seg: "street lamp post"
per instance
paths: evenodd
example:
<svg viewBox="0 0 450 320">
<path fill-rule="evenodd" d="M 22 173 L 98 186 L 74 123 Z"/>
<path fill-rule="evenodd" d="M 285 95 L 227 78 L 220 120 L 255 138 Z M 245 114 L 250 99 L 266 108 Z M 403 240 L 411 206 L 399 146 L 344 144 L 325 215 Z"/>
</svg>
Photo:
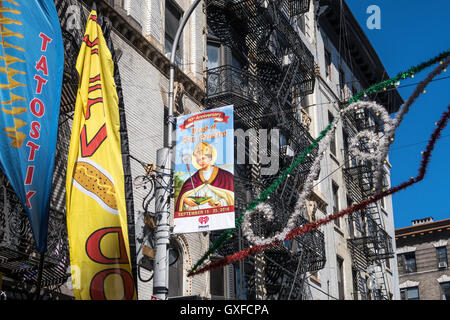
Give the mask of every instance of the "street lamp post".
<svg viewBox="0 0 450 320">
<path fill-rule="evenodd" d="M 169 91 L 168 95 L 169 101 L 168 119 L 167 123 L 168 129 L 168 141 L 167 146 L 157 151 L 156 165 L 160 168 L 157 180 L 155 186 L 155 209 L 157 217 L 157 222 L 155 238 L 156 242 L 155 247 L 154 271 L 153 284 L 153 296 L 159 299 L 167 300 L 169 272 L 168 255 L 168 246 L 170 237 L 169 212 L 169 208 L 172 183 L 172 165 L 173 143 L 173 130 L 174 118 L 173 114 L 174 104 L 174 84 L 175 70 L 176 66 L 175 61 L 176 52 L 181 34 L 187 22 L 193 11 L 202 0 L 194 0 L 188 10 L 184 15 L 178 27 L 173 44 L 170 59 L 169 84 Z"/>
</svg>

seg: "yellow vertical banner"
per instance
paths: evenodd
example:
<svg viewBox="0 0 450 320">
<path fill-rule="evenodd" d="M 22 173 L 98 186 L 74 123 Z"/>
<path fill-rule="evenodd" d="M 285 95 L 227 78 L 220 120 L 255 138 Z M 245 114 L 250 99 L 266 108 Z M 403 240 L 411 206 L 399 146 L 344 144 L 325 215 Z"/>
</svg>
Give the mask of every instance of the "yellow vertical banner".
<svg viewBox="0 0 450 320">
<path fill-rule="evenodd" d="M 114 63 L 100 26 L 97 22 L 97 12 L 92 10 L 88 19 L 85 33 L 77 60 L 76 67 L 80 77 L 72 129 L 67 168 L 66 189 L 67 222 L 72 278 L 75 298 L 79 300 L 98 300 L 137 299 L 131 268 L 124 186 L 124 173 L 121 153 L 120 126 L 117 89 L 114 80 Z"/>
</svg>

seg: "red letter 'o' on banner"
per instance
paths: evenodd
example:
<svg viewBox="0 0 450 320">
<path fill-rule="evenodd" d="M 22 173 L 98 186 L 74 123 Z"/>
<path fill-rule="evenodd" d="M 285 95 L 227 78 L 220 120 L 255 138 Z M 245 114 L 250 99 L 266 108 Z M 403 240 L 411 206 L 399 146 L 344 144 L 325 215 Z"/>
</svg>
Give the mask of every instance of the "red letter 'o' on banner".
<svg viewBox="0 0 450 320">
<path fill-rule="evenodd" d="M 124 292 L 124 300 L 129 300 L 133 299 L 134 291 L 134 284 L 133 279 L 129 272 L 123 269 L 114 268 L 110 269 L 103 270 L 99 272 L 95 275 L 91 281 L 90 288 L 90 294 L 92 300 L 106 300 L 106 297 L 104 287 L 104 283 L 107 277 L 113 274 L 119 274 L 123 280 Z"/>
<path fill-rule="evenodd" d="M 89 258 L 98 263 L 105 264 L 122 264 L 129 263 L 125 245 L 123 238 L 122 232 L 120 227 L 108 227 L 97 230 L 90 235 L 86 242 L 86 252 Z M 118 243 L 112 243 L 108 245 L 113 247 L 117 249 L 114 251 L 118 252 L 118 257 L 105 257 L 101 251 L 101 242 L 104 236 L 110 233 L 117 233 Z"/>
<path fill-rule="evenodd" d="M 30 107 L 31 111 L 36 117 L 40 118 L 44 115 L 45 109 L 43 102 L 37 98 L 34 98 L 30 103 Z M 38 110 L 36 110 L 36 104 L 39 104 Z"/>
</svg>

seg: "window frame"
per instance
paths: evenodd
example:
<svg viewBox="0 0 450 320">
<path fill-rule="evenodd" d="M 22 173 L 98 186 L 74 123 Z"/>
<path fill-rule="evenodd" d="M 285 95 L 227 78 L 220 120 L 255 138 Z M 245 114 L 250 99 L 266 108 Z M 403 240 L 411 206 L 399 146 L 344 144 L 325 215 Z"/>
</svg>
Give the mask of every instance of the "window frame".
<svg viewBox="0 0 450 320">
<path fill-rule="evenodd" d="M 408 274 L 417 272 L 417 263 L 414 250 L 410 252 L 407 252 L 399 254 L 398 255 L 397 259 L 398 263 L 398 267 L 402 269 L 405 274 Z M 412 256 L 414 263 L 412 264 L 410 263 L 412 260 Z M 408 260 L 407 256 L 408 254 L 409 258 Z M 412 267 L 411 269 L 409 268 Z"/>
<path fill-rule="evenodd" d="M 297 20 L 297 24 L 299 28 L 300 31 L 305 35 L 306 35 L 306 18 L 305 14 L 302 14 L 298 16 Z"/>
<path fill-rule="evenodd" d="M 336 158 L 337 158 L 337 154 L 336 135 L 336 130 L 334 130 L 334 132 L 330 140 L 330 153 Z M 331 122 L 334 121 L 335 116 L 333 114 L 329 109 L 328 112 L 328 119 L 329 123 L 333 123 Z"/>
<path fill-rule="evenodd" d="M 339 190 L 340 188 L 338 184 L 332 180 L 332 190 L 333 208 L 333 214 L 339 212 L 340 208 L 339 200 L 340 200 L 339 194 Z M 338 227 L 340 228 L 340 218 L 336 218 L 338 219 L 334 219 L 334 224 Z"/>
<path fill-rule="evenodd" d="M 327 79 L 332 80 L 332 67 L 331 69 L 332 61 L 332 56 L 330 50 L 327 49 L 329 48 L 324 47 L 324 52 L 325 70 L 325 75 Z"/>
<path fill-rule="evenodd" d="M 348 232 L 349 238 L 354 238 L 356 234 L 355 232 L 355 228 L 353 219 L 353 215 L 349 215 L 348 218 Z M 353 199 L 351 199 L 347 194 L 347 208 L 351 206 L 354 202 Z"/>
<path fill-rule="evenodd" d="M 441 262 L 445 262 L 447 265 L 448 267 L 448 256 L 447 247 L 445 246 L 438 246 L 440 247 L 436 247 L 436 251 L 437 263 L 438 269 L 439 267 L 439 263 Z M 444 254 L 440 254 L 440 252 L 439 252 L 442 248 L 444 252 Z"/>
<path fill-rule="evenodd" d="M 169 290 L 167 294 L 168 297 L 173 297 L 182 296 L 184 292 L 184 282 L 183 277 L 184 279 L 183 262 L 183 253 L 180 244 L 176 241 L 171 241 L 171 247 L 167 250 L 177 250 L 178 254 L 177 260 L 167 267 L 170 269 L 168 270 L 169 276 Z"/>
<path fill-rule="evenodd" d="M 210 270 L 209 273 L 210 287 L 209 289 L 212 301 L 213 300 L 224 300 L 226 296 L 226 292 L 225 277 L 226 279 L 225 272 L 226 268 L 217 268 L 219 269 Z M 216 294 L 219 292 L 213 292 L 213 283 L 212 278 L 217 280 L 214 283 L 219 283 L 218 280 L 222 279 L 220 288 L 222 292 L 222 294 Z M 221 275 L 219 279 L 215 279 L 217 278 L 216 277 L 220 272 Z"/>
<path fill-rule="evenodd" d="M 439 283 L 440 287 L 441 296 L 441 300 L 450 300 L 450 282 L 448 281 L 444 282 Z M 444 286 L 446 286 L 448 291 L 448 298 L 443 287 Z"/>
<path fill-rule="evenodd" d="M 338 71 L 339 75 L 339 84 L 341 99 L 344 100 L 345 100 L 346 96 L 346 89 L 345 91 L 346 86 L 345 77 L 345 73 L 341 66 Z"/>
<path fill-rule="evenodd" d="M 418 285 L 413 287 L 408 287 L 400 289 L 400 294 L 401 300 L 420 300 L 420 294 Z M 409 292 L 413 290 L 417 290 L 417 298 L 409 298 Z"/>
<path fill-rule="evenodd" d="M 176 32 L 172 36 L 168 31 L 167 27 L 168 23 L 168 17 L 167 19 L 168 12 L 172 13 L 174 18 L 178 20 L 178 24 L 174 30 L 178 29 L 178 27 L 184 14 L 184 12 L 175 1 L 171 0 L 165 0 L 165 10 L 164 15 L 165 19 L 164 34 L 164 50 L 165 54 L 170 54 L 172 50 L 175 38 Z M 181 65 L 183 60 L 183 37 L 181 36 L 179 40 L 178 47 L 176 51 L 176 55 L 175 60 L 178 65 Z M 167 45 L 168 41 L 170 44 L 170 51 Z M 180 15 L 177 19 L 176 14 Z"/>
<path fill-rule="evenodd" d="M 337 270 L 337 279 L 338 295 L 338 299 L 341 300 L 345 300 L 345 295 L 344 276 L 344 259 L 339 256 L 336 256 Z"/>
</svg>

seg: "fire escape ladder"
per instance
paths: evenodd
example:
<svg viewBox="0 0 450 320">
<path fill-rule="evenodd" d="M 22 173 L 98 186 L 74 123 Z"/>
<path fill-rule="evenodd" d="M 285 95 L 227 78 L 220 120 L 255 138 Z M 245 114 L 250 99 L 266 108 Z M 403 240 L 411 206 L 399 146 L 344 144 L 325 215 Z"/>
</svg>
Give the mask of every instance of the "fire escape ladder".
<svg viewBox="0 0 450 320">
<path fill-rule="evenodd" d="M 294 278 L 290 287 L 289 293 L 286 299 L 290 301 L 295 284 L 296 283 L 300 284 L 299 285 L 296 289 L 300 292 L 299 296 L 299 300 L 304 300 L 305 290 L 305 286 L 307 271 L 307 267 L 304 267 L 309 265 L 310 261 L 310 256 L 311 255 L 307 254 L 306 250 L 303 250 L 298 258 L 298 261 L 296 271 L 294 275 Z"/>
<path fill-rule="evenodd" d="M 308 131 L 293 115 L 295 111 L 289 100 L 313 93 L 315 80 L 314 67 L 314 58 L 292 26 L 289 18 L 308 11 L 310 0 L 206 0 L 206 7 L 208 27 L 212 35 L 233 48 L 234 52 L 246 58 L 241 69 L 224 66 L 206 70 L 206 80 L 207 88 L 205 104 L 208 108 L 233 104 L 235 109 L 235 121 L 244 131 L 248 129 L 280 129 L 286 140 L 285 149 L 281 148 L 279 156 L 279 173 L 290 166 L 295 156 L 301 153 L 313 140 Z M 309 237 L 298 237 L 293 240 L 299 249 L 294 252 L 283 244 L 264 251 L 263 259 L 255 260 L 254 255 L 244 260 L 243 265 L 247 263 L 255 268 L 246 268 L 240 276 L 248 286 L 247 297 L 256 298 L 266 295 L 267 299 L 277 299 L 281 297 L 295 299 L 307 297 L 305 286 L 305 272 L 323 269 L 326 260 L 324 234 L 319 230 L 314 230 Z M 289 218 L 298 196 L 298 190 L 310 169 L 316 151 L 312 151 L 310 158 L 293 171 L 285 181 L 280 184 L 268 201 L 275 213 L 276 219 L 270 222 L 263 218 L 255 216 L 252 225 L 255 233 L 261 236 L 269 236 L 276 230 L 282 230 Z M 247 204 L 256 199 L 260 191 L 268 187 L 278 178 L 278 174 L 272 175 L 253 174 L 252 168 L 242 165 L 235 168 L 236 211 L 239 213 L 246 208 Z M 250 245 L 245 238 L 241 242 L 231 239 L 217 251 L 223 255 L 235 252 L 241 247 Z M 297 266 L 299 268 L 293 290 L 292 285 Z M 213 232 L 209 237 L 212 242 L 217 235 Z M 300 220 L 295 225 L 301 225 L 307 222 Z M 246 154 L 251 154 L 246 142 Z M 248 189 L 253 190 L 250 196 Z"/>
<path fill-rule="evenodd" d="M 388 282 L 385 276 L 385 272 L 381 271 L 382 272 L 377 272 L 376 277 L 376 281 L 378 281 L 380 283 L 381 287 L 381 296 L 382 300 L 388 300 L 390 299 L 389 294 Z M 382 260 L 382 266 L 381 269 L 384 270 L 385 268 L 383 265 L 384 264 Z"/>
<path fill-rule="evenodd" d="M 289 64 L 286 71 L 282 82 L 279 88 L 277 95 L 277 100 L 280 107 L 280 111 L 283 110 L 288 98 L 290 94 L 290 90 L 292 87 L 296 76 L 299 69 L 299 65 L 300 63 L 299 59 L 296 55 L 292 55 L 287 57 L 286 55 L 287 59 L 292 59 Z"/>
<path fill-rule="evenodd" d="M 358 270 L 357 273 L 357 283 L 360 300 L 367 300 L 367 287 L 365 278 L 362 275 L 360 270 Z"/>
<path fill-rule="evenodd" d="M 375 283 L 371 296 L 375 299 L 389 299 L 389 289 L 385 271 L 385 260 L 393 256 L 391 240 L 389 236 L 385 230 L 384 223 L 379 202 L 367 206 L 365 211 L 358 214 L 363 218 L 362 225 L 358 220 L 360 219 L 354 219 L 356 228 L 361 234 L 349 240 L 348 242 L 351 253 L 353 264 L 357 270 L 358 275 L 358 288 L 361 299 L 370 299 L 366 286 L 364 274 L 374 277 Z M 344 171 L 344 178 L 352 198 L 355 201 L 366 199 L 375 193 L 374 186 L 374 167 L 370 161 L 361 161 L 356 167 L 354 163 L 348 164 Z M 354 137 L 358 131 L 367 130 L 377 130 L 376 122 L 372 121 L 371 114 L 365 110 L 358 110 L 348 115 L 344 124 L 348 138 Z M 370 152 L 365 140 L 361 138 L 360 143 L 361 150 Z"/>
</svg>

